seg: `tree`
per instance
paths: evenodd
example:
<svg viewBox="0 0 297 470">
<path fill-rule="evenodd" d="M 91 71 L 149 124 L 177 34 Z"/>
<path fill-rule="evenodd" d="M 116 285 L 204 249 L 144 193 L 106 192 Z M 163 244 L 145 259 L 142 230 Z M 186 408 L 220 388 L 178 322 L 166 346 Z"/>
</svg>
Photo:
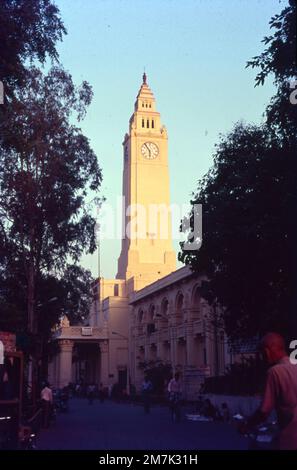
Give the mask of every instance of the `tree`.
<svg viewBox="0 0 297 470">
<path fill-rule="evenodd" d="M 53 349 L 52 332 L 53 327 L 59 324 L 62 317 L 66 314 L 72 325 L 81 324 L 89 315 L 91 287 L 93 280 L 90 272 L 77 265 L 67 265 L 61 276 L 59 277 L 50 274 L 40 277 L 37 285 L 38 299 L 36 303 L 36 308 L 40 313 L 38 316 L 38 335 L 39 339 L 38 352 L 41 363 L 41 368 L 40 373 L 41 379 L 47 377 L 49 357 Z"/>
<path fill-rule="evenodd" d="M 281 85 L 286 78 L 288 80 L 297 75 L 296 74 L 296 0 L 290 0 L 289 5 L 279 14 L 272 17 L 269 23 L 271 29 L 275 29 L 274 34 L 264 38 L 262 41 L 267 47 L 260 55 L 254 57 L 247 63 L 247 67 L 260 68 L 255 80 L 255 86 L 263 85 L 266 78 L 273 73 L 275 85 Z"/>
<path fill-rule="evenodd" d="M 273 132 L 277 134 L 282 144 L 289 146 L 291 141 L 292 150 L 293 152 L 296 139 L 297 106 L 291 105 L 290 98 L 293 89 L 297 87 L 297 70 L 296 31 L 297 24 L 296 9 L 296 0 L 290 0 L 288 7 L 283 10 L 280 14 L 274 16 L 270 22 L 270 27 L 275 30 L 274 34 L 264 38 L 262 42 L 268 47 L 259 55 L 254 57 L 247 63 L 247 67 L 260 68 L 255 80 L 255 86 L 263 85 L 267 77 L 272 73 L 274 77 L 274 83 L 277 88 L 277 94 L 273 96 L 269 105 L 266 110 L 266 114 L 267 124 Z"/>
<path fill-rule="evenodd" d="M 172 377 L 172 367 L 170 363 L 164 363 L 160 360 L 145 361 L 138 364 L 139 369 L 143 370 L 145 375 L 151 381 L 153 388 L 153 393 L 159 397 L 164 396 L 165 386 L 169 381 Z"/>
<path fill-rule="evenodd" d="M 256 85 L 263 84 L 269 72 L 274 74 L 278 92 L 266 109 L 266 123 L 260 127 L 238 123 L 230 133 L 222 137 L 215 151 L 213 167 L 200 182 L 192 203 L 203 203 L 203 241 L 201 249 L 197 252 L 180 251 L 179 258 L 195 270 L 204 271 L 209 279 L 209 289 L 213 291 L 222 307 L 227 333 L 232 337 L 247 337 L 273 329 L 288 335 L 296 325 L 296 298 L 293 294 L 297 277 L 297 251 L 296 247 L 297 231 L 296 217 L 297 197 L 297 164 L 295 154 L 297 139 L 296 125 L 297 121 L 296 108 L 289 101 L 290 88 L 287 80 L 297 73 L 293 49 L 296 42 L 296 2 L 291 2 L 290 6 L 271 20 L 271 27 L 277 29 L 274 35 L 263 40 L 270 47 L 250 62 L 247 66 L 260 66 L 261 70 L 256 79 Z M 193 211 L 189 220 L 193 226 Z"/>
<path fill-rule="evenodd" d="M 13 93 L 15 87 L 20 85 L 24 82 L 26 74 L 26 69 L 25 65 L 26 61 L 36 59 L 44 64 L 47 56 L 55 60 L 59 57 L 55 45 L 57 41 L 61 39 L 66 32 L 57 7 L 51 0 L 1 0 L 0 7 L 0 78 L 3 82 L 6 90 L 9 89 L 9 94 Z"/>
<path fill-rule="evenodd" d="M 82 120 L 93 95 L 90 86 L 85 82 L 78 88 L 74 86 L 70 75 L 60 67 L 53 67 L 46 76 L 33 66 L 28 72 L 26 83 L 18 89 L 11 101 L 3 127 L 4 135 L 0 156 L 0 248 L 2 271 L 9 273 L 10 278 L 15 278 L 23 288 L 23 293 L 27 303 L 28 327 L 29 331 L 36 334 L 39 328 L 38 309 L 36 309 L 36 300 L 39 294 L 36 290 L 49 275 L 57 277 L 65 272 L 70 260 L 77 264 L 83 251 L 91 253 L 95 250 L 95 221 L 89 213 L 90 207 L 87 201 L 91 193 L 100 187 L 101 173 L 96 156 L 90 147 L 88 140 L 74 123 L 75 114 Z"/>
</svg>

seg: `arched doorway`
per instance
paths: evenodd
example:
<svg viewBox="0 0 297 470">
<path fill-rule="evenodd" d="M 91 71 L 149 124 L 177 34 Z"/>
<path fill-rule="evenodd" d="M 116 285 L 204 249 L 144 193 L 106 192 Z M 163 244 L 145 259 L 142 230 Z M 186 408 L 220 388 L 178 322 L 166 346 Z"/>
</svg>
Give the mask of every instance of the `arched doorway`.
<svg viewBox="0 0 297 470">
<path fill-rule="evenodd" d="M 72 365 L 73 371 L 72 375 L 75 383 L 89 384 L 91 383 L 100 384 L 100 352 L 99 343 L 89 342 L 76 342 L 73 349 L 73 354 Z"/>
</svg>

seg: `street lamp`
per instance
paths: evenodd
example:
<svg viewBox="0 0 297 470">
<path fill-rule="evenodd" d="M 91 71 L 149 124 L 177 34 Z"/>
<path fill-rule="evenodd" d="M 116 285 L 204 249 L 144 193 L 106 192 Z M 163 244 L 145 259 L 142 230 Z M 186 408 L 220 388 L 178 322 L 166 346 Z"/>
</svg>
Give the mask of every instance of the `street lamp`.
<svg viewBox="0 0 297 470">
<path fill-rule="evenodd" d="M 110 332 L 114 335 L 116 335 L 126 340 L 127 342 L 128 359 L 127 366 L 127 395 L 130 395 L 130 375 L 129 358 L 129 338 L 126 336 L 118 332 L 114 331 Z"/>
</svg>

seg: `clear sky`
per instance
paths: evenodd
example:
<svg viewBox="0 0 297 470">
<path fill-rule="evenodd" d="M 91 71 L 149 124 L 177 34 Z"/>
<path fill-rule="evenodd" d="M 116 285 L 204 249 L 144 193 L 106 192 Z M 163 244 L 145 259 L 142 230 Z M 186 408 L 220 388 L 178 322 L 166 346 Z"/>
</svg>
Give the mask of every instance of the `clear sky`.
<svg viewBox="0 0 297 470">
<path fill-rule="evenodd" d="M 93 86 L 94 98 L 82 127 L 98 157 L 104 176 L 101 194 L 105 196 L 110 204 L 114 204 L 122 189 L 122 140 L 128 129 L 128 121 L 133 111 L 134 101 L 142 81 L 142 76 L 144 65 L 148 76 L 148 84 L 156 96 L 158 110 L 169 134 L 169 156 L 171 187 L 171 202 L 180 204 L 188 203 L 198 181 L 211 165 L 214 147 L 220 133 L 227 133 L 238 119 L 256 123 L 261 122 L 264 109 L 274 91 L 271 82 L 262 87 L 254 88 L 255 70 L 245 69 L 246 61 L 263 51 L 262 37 L 269 34 L 269 19 L 288 5 L 286 0 L 70 0 L 57 0 L 68 34 L 58 47 L 61 63 L 71 72 L 76 83 L 86 79 Z M 101 250 L 101 272 L 104 277 L 111 278 L 115 275 L 121 242 L 104 240 Z M 98 275 L 97 254 L 83 257 L 82 265 L 91 270 L 94 276 Z"/>
</svg>

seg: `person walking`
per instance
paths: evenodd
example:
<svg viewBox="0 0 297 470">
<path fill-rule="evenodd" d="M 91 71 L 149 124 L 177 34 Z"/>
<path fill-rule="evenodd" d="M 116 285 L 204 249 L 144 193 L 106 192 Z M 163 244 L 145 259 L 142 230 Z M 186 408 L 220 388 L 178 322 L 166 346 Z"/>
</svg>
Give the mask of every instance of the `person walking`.
<svg viewBox="0 0 297 470">
<path fill-rule="evenodd" d="M 94 398 L 95 394 L 95 384 L 91 383 L 93 384 L 89 384 L 87 389 L 87 393 L 89 405 L 92 405 L 93 403 Z"/>
<path fill-rule="evenodd" d="M 53 401 L 53 396 L 52 391 L 48 382 L 45 382 L 41 391 L 41 399 L 43 414 L 43 424 L 45 428 L 48 428 L 49 424 L 50 417 L 52 409 Z"/>
<path fill-rule="evenodd" d="M 240 432 L 247 433 L 251 431 L 258 425 L 264 422 L 269 416 L 273 409 L 276 411 L 279 429 L 279 431 L 274 441 L 274 448 L 282 450 L 297 450 L 297 365 L 292 363 L 286 352 L 284 338 L 277 333 L 272 332 L 265 335 L 261 342 L 261 349 L 266 362 L 271 366 L 268 370 L 266 380 L 263 398 L 260 406 L 254 414 L 241 427 Z"/>
<path fill-rule="evenodd" d="M 142 386 L 142 398 L 143 402 L 145 415 L 150 413 L 151 401 L 151 396 L 152 388 L 153 390 L 152 384 L 148 377 L 149 376 L 145 376 Z"/>
<path fill-rule="evenodd" d="M 105 395 L 105 391 L 103 385 L 103 383 L 100 383 L 99 388 L 99 397 L 100 403 L 104 403 Z"/>
<path fill-rule="evenodd" d="M 171 416 L 173 421 L 180 422 L 181 418 L 181 404 L 182 390 L 182 386 L 180 378 L 180 375 L 177 371 L 174 376 L 169 382 L 168 384 L 169 404 L 170 402 Z"/>
</svg>

